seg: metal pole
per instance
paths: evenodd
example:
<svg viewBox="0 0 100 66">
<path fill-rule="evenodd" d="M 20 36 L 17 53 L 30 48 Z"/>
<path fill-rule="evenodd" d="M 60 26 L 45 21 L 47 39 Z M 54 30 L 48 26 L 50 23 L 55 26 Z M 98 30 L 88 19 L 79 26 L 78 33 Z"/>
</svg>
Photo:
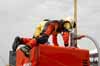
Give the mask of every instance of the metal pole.
<svg viewBox="0 0 100 66">
<path fill-rule="evenodd" d="M 77 37 L 77 4 L 77 0 L 74 0 L 73 3 L 73 17 L 76 24 L 76 25 L 75 29 L 70 33 L 71 38 L 70 36 L 70 43 L 72 47 L 77 47 L 77 40 L 74 40 L 74 38 Z M 76 36 L 75 36 L 75 35 L 76 35 Z"/>
<path fill-rule="evenodd" d="M 77 0 L 74 0 L 74 19 L 76 23 L 75 33 L 78 33 L 77 32 Z M 77 35 L 78 34 L 76 34 L 76 35 Z"/>
<path fill-rule="evenodd" d="M 74 0 L 74 19 L 77 24 L 77 0 Z"/>
</svg>

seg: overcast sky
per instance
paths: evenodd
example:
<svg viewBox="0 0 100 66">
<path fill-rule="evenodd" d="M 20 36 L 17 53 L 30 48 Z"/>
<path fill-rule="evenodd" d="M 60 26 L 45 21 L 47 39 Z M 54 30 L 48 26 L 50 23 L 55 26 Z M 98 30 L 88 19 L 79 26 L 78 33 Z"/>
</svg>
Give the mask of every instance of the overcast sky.
<svg viewBox="0 0 100 66">
<path fill-rule="evenodd" d="M 18 35 L 24 37 L 31 37 L 34 31 L 35 27 L 41 20 L 45 18 L 54 19 L 60 19 L 67 16 L 73 16 L 73 0 L 0 0 L 0 57 L 4 58 L 6 64 L 7 62 L 8 64 L 9 50 L 11 50 L 12 43 L 15 37 L 16 36 Z M 78 33 L 82 34 L 86 34 L 91 36 L 100 43 L 99 38 L 100 40 L 100 30 L 99 32 L 100 24 L 100 0 L 78 0 Z M 78 42 L 84 47 L 89 47 L 91 49 L 93 48 L 91 44 L 92 44 L 91 41 L 90 41 L 86 39 L 82 39 L 84 40 Z M 1 66 L 3 66 L 3 64 L 1 60 L 0 61 Z"/>
</svg>

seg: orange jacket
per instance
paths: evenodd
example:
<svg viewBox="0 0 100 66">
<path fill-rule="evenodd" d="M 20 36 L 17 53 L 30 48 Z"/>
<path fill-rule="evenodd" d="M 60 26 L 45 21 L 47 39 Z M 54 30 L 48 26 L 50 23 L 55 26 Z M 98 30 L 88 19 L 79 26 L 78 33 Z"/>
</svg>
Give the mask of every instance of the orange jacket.
<svg viewBox="0 0 100 66">
<path fill-rule="evenodd" d="M 53 42 L 55 46 L 58 46 L 57 38 L 57 34 L 60 33 L 62 33 L 63 41 L 64 39 L 64 44 L 68 44 L 69 42 L 69 32 L 62 26 L 64 26 L 63 22 L 61 22 L 57 20 L 54 20 L 46 23 L 42 32 L 42 34 L 45 34 L 49 36 L 52 34 L 53 37 L 52 38 Z"/>
<path fill-rule="evenodd" d="M 16 66 L 26 66 L 27 64 L 27 66 L 31 65 L 31 60 L 32 61 L 34 61 L 34 58 L 32 54 L 31 56 L 31 50 L 30 53 L 30 57 L 26 57 L 24 53 L 19 49 L 16 51 Z M 37 46 L 37 42 L 36 39 L 28 38 L 22 38 L 21 44 L 22 43 L 28 46 L 33 50 L 32 48 Z M 36 64 L 34 62 L 34 65 L 32 63 L 32 66 L 33 66 Z M 33 52 L 33 54 L 34 54 L 34 53 Z"/>
</svg>

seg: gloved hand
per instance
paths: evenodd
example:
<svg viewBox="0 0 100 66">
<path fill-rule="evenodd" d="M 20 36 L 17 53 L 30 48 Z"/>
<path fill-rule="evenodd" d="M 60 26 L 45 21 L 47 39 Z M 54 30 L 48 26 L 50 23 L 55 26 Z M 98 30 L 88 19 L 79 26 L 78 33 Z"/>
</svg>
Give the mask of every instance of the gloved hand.
<svg viewBox="0 0 100 66">
<path fill-rule="evenodd" d="M 47 42 L 48 40 L 48 38 L 49 36 L 45 34 L 42 34 L 41 37 L 40 36 L 37 40 L 37 43 L 43 44 Z"/>
<path fill-rule="evenodd" d="M 29 46 L 25 46 L 21 48 L 20 48 L 22 52 L 23 52 L 26 57 L 29 57 L 30 56 L 30 52 L 31 48 Z"/>
</svg>

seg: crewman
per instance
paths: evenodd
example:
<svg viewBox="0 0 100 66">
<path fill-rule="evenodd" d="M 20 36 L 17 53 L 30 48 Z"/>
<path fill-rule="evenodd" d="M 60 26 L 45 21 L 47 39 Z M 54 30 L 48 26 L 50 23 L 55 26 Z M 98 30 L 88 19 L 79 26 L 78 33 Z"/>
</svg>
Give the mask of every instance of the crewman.
<svg viewBox="0 0 100 66">
<path fill-rule="evenodd" d="M 72 19 L 68 17 L 68 18 L 65 19 L 67 20 L 51 20 L 45 23 L 44 28 L 40 34 L 40 38 L 38 40 L 42 43 L 47 42 L 50 35 L 54 36 L 52 38 L 52 39 L 55 46 L 58 46 L 57 38 L 57 34 L 60 33 L 61 33 L 63 38 L 65 47 L 67 47 L 69 44 L 69 37 L 70 35 L 69 34 L 72 29 L 75 28 L 75 23 Z"/>
</svg>

